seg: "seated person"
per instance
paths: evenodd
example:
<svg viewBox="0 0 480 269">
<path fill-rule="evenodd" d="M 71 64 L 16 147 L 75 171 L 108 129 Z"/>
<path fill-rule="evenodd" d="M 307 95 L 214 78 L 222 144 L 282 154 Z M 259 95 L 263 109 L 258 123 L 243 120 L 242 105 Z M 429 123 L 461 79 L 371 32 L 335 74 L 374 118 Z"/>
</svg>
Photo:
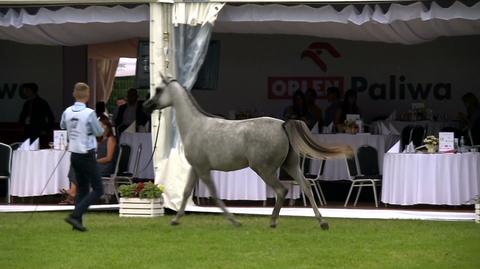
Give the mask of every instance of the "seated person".
<svg viewBox="0 0 480 269">
<path fill-rule="evenodd" d="M 307 113 L 306 117 L 307 119 L 307 125 L 312 131 L 321 132 L 321 127 L 323 126 L 323 122 L 322 111 L 316 104 L 316 99 L 317 95 L 316 91 L 312 89 L 308 89 L 305 94 L 305 97 Z M 318 130 L 312 130 L 312 129 L 318 122 Z"/>
<path fill-rule="evenodd" d="M 105 102 L 97 102 L 95 106 L 95 110 L 97 117 L 101 117 L 102 115 L 108 118 L 110 117 L 106 111 L 106 106 Z"/>
<path fill-rule="evenodd" d="M 112 125 L 107 117 L 103 116 L 104 117 L 100 117 L 100 122 L 105 131 L 102 137 L 99 138 L 97 150 L 97 162 L 99 166 L 99 171 L 101 176 L 109 176 L 114 173 L 116 163 L 117 151 L 117 140 L 113 132 Z"/>
<path fill-rule="evenodd" d="M 337 111 L 337 119 L 336 124 L 337 130 L 341 131 L 342 133 L 344 130 L 344 123 L 346 119 L 346 115 L 349 114 L 361 114 L 360 111 L 359 107 L 357 105 L 357 92 L 354 90 L 348 90 L 345 94 L 344 100 L 341 106 L 340 110 Z"/>
<path fill-rule="evenodd" d="M 292 98 L 292 105 L 287 107 L 284 111 L 283 116 L 284 120 L 294 119 L 304 121 L 307 125 L 309 129 L 313 128 L 316 122 L 316 118 L 313 114 L 308 111 L 307 105 L 306 98 L 304 94 L 301 90 L 297 90 L 294 94 Z"/>
<path fill-rule="evenodd" d="M 329 87 L 327 90 L 327 99 L 330 104 L 329 105 L 325 110 L 325 115 L 323 123 L 324 126 L 328 126 L 333 123 L 335 127 L 335 122 L 339 122 L 339 119 L 336 118 L 340 116 L 339 113 L 337 116 L 337 112 L 338 110 L 339 112 L 341 103 L 340 102 L 340 92 L 339 88 L 335 87 Z"/>
</svg>

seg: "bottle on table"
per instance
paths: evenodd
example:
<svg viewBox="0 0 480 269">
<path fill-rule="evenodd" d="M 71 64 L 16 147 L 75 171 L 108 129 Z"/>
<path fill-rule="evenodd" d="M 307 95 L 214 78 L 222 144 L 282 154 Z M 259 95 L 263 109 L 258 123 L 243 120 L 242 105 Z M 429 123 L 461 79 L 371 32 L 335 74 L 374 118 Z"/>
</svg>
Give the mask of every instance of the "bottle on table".
<svg viewBox="0 0 480 269">
<path fill-rule="evenodd" d="M 465 144 L 464 136 L 461 136 L 459 143 L 459 151 L 462 152 L 463 152 Z"/>
</svg>

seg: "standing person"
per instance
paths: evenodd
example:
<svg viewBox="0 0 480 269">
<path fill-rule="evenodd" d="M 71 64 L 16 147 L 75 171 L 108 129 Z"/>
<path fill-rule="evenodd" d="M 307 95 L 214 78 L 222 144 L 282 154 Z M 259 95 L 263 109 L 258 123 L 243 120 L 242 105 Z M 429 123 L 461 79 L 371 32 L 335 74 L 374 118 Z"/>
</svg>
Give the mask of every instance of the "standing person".
<svg viewBox="0 0 480 269">
<path fill-rule="evenodd" d="M 119 107 L 118 112 L 115 119 L 115 125 L 117 129 L 117 135 L 120 136 L 122 132 L 126 129 L 136 120 L 136 126 L 143 126 L 147 123 L 148 119 L 146 115 L 143 110 L 142 102 L 138 101 L 138 94 L 136 88 L 130 88 L 127 93 L 127 103 Z"/>
<path fill-rule="evenodd" d="M 68 150 L 71 152 L 71 163 L 74 170 L 78 186 L 78 193 L 74 211 L 64 220 L 68 223 L 75 229 L 83 232 L 87 230 L 83 224 L 83 216 L 88 209 L 88 207 L 99 199 L 103 193 L 103 188 L 96 160 L 95 151 L 97 144 L 96 137 L 101 136 L 104 131 L 97 118 L 94 110 L 85 107 L 90 97 L 90 89 L 87 84 L 80 82 L 75 84 L 73 94 L 76 101 L 73 106 L 71 106 L 63 112 L 60 127 L 67 130 L 69 142 Z M 94 190 L 90 193 L 90 187 Z"/>
<path fill-rule="evenodd" d="M 25 132 L 25 136 L 33 142 L 35 139 L 40 138 L 40 144 L 42 148 L 46 148 L 48 145 L 48 136 L 53 129 L 54 123 L 54 116 L 47 101 L 46 101 L 38 95 L 39 86 L 35 83 L 25 83 L 20 86 L 20 90 L 24 93 L 27 99 L 24 104 L 20 115 L 19 122 L 24 126 Z"/>
<path fill-rule="evenodd" d="M 474 141 L 469 141 L 475 145 L 480 145 L 480 103 L 478 99 L 472 92 L 468 92 L 462 96 L 462 100 L 465 106 L 467 114 L 459 113 L 460 120 L 463 125 L 463 129 L 467 132 L 465 135 Z"/>
</svg>

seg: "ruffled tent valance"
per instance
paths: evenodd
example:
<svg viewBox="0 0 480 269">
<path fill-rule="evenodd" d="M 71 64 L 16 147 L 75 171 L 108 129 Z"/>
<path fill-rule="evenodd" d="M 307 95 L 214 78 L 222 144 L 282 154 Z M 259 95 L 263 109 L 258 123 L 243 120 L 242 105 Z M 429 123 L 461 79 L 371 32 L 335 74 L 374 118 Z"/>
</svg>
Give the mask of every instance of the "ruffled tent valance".
<svg viewBox="0 0 480 269">
<path fill-rule="evenodd" d="M 101 43 L 128 39 L 133 38 L 148 38 L 149 34 L 148 22 L 149 18 L 149 5 L 140 5 L 131 8 L 120 6 L 107 7 L 105 6 L 91 6 L 84 8 L 63 7 L 59 9 L 53 10 L 45 8 L 40 8 L 37 12 L 33 14 L 24 9 L 10 9 L 5 13 L 0 15 L 0 39 L 9 40 L 17 42 L 30 44 L 59 45 L 70 46 Z"/>
<path fill-rule="evenodd" d="M 429 41 L 442 36 L 480 35 L 480 2 L 470 7 L 460 2 L 456 2 L 448 7 L 442 7 L 433 1 L 429 8 L 419 2 L 408 5 L 391 4 L 386 11 L 378 5 L 371 6 L 367 5 L 360 11 L 352 5 L 346 6 L 342 9 L 338 10 L 331 6 L 315 7 L 303 5 L 292 6 L 278 5 L 255 5 L 227 6 L 221 11 L 213 32 L 228 33 L 288 34 L 316 36 L 328 38 L 335 38 L 364 41 L 375 41 L 391 43 L 414 44 Z"/>
<path fill-rule="evenodd" d="M 442 7 L 433 1 L 428 7 L 419 2 L 406 5 L 398 4 L 391 4 L 387 6 L 373 5 L 366 5 L 359 9 L 352 5 L 346 5 L 341 8 L 328 5 L 317 7 L 302 5 L 289 6 L 276 4 L 270 5 L 257 5 L 251 4 L 236 6 L 226 5 L 220 13 L 213 31 L 219 33 L 247 33 L 304 35 L 352 40 L 408 44 L 414 44 L 429 41 L 442 36 L 480 35 L 480 2 L 470 6 L 457 1 L 447 7 Z M 24 9 L 9 9 L 0 13 L 0 39 L 10 40 L 23 43 L 68 46 L 109 42 L 134 38 L 148 38 L 149 5 L 140 5 L 135 7 L 115 6 L 111 7 L 101 6 L 91 6 L 84 8 L 65 7 L 54 10 L 43 8 L 31 13 Z"/>
</svg>

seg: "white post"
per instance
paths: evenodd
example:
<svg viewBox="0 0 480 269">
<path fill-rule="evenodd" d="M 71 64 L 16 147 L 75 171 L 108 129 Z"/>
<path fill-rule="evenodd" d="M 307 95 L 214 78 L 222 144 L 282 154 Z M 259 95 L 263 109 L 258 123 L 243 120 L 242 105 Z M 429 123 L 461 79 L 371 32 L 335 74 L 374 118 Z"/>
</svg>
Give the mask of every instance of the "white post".
<svg viewBox="0 0 480 269">
<path fill-rule="evenodd" d="M 171 8 L 172 4 L 160 3 L 150 3 L 150 91 L 152 98 L 155 94 L 155 89 L 162 81 L 160 73 L 165 74 L 170 67 L 170 63 L 173 56 L 170 52 L 171 32 L 168 31 L 171 24 Z M 171 130 L 172 126 L 171 121 L 171 109 L 167 108 L 162 110 L 161 116 L 158 110 L 154 111 L 151 117 L 152 128 L 152 145 L 155 149 L 154 160 L 155 183 L 159 184 L 163 184 L 163 177 L 168 161 L 168 155 L 170 150 Z M 154 143 L 158 140 L 156 145 Z"/>
</svg>

